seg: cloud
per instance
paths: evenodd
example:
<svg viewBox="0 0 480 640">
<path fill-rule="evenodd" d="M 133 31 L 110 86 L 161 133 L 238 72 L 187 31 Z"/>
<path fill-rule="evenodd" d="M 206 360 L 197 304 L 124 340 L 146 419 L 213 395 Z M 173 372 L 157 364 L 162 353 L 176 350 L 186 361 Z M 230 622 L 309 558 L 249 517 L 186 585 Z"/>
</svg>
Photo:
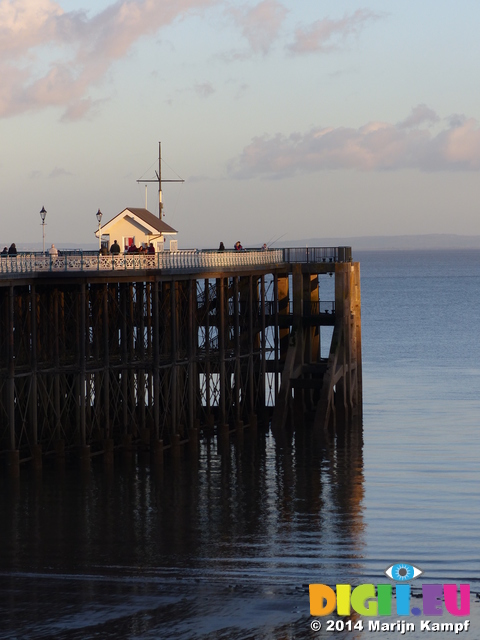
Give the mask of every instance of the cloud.
<svg viewBox="0 0 480 640">
<path fill-rule="evenodd" d="M 336 20 L 327 18 L 319 20 L 306 27 L 300 27 L 296 29 L 294 41 L 288 46 L 288 50 L 294 54 L 306 54 L 318 52 L 327 53 L 331 52 L 340 48 L 350 36 L 357 37 L 362 30 L 366 27 L 369 22 L 379 19 L 382 15 L 368 10 L 360 9 L 349 15 L 345 15 L 342 19 Z"/>
<path fill-rule="evenodd" d="M 314 128 L 304 133 L 293 133 L 288 136 L 278 133 L 273 136 L 266 135 L 254 138 L 238 158 L 229 164 L 229 174 L 237 178 L 267 177 L 278 178 L 325 170 L 345 169 L 367 171 L 414 169 L 425 171 L 480 171 L 480 126 L 476 119 L 456 116 L 446 119 L 441 130 L 434 134 L 427 128 L 421 128 L 419 124 L 430 123 L 438 120 L 437 114 L 423 105 L 413 108 L 409 117 L 397 125 L 381 122 L 371 122 L 357 129 L 344 127 Z"/>
<path fill-rule="evenodd" d="M 194 89 L 198 96 L 202 98 L 206 98 L 213 94 L 215 90 L 211 83 L 207 82 L 205 83 L 195 85 Z"/>
<path fill-rule="evenodd" d="M 73 174 L 63 168 L 57 167 L 55 167 L 50 173 L 48 176 L 49 178 L 53 179 L 61 177 L 70 176 Z"/>
<path fill-rule="evenodd" d="M 411 114 L 396 126 L 400 129 L 404 129 L 413 128 L 423 124 L 434 124 L 440 120 L 439 116 L 431 109 L 424 104 L 420 104 L 413 108 Z"/>
<path fill-rule="evenodd" d="M 241 28 L 242 34 L 248 41 L 253 53 L 267 54 L 278 35 L 279 31 L 288 11 L 283 5 L 275 0 L 263 0 L 254 7 L 230 8 L 228 13 L 232 15 L 237 25 Z M 241 58 L 246 56 L 236 53 L 235 58 Z"/>
<path fill-rule="evenodd" d="M 154 34 L 177 18 L 192 10 L 219 4 L 219 0 L 118 0 L 91 18 L 83 11 L 64 12 L 60 5 L 52 0 L 0 0 L 0 76 L 2 80 L 2 90 L 0 94 L 0 118 L 52 106 L 65 107 L 64 119 L 82 117 L 91 107 L 89 90 L 101 81 L 113 63 L 126 55 L 131 48 L 140 38 Z"/>
</svg>

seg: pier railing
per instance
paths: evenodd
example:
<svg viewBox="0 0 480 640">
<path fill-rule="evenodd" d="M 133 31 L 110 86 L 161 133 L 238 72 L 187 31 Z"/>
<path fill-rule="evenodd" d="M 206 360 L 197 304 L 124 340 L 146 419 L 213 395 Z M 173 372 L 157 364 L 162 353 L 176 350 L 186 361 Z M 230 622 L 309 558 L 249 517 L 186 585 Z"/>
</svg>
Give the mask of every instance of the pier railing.
<svg viewBox="0 0 480 640">
<path fill-rule="evenodd" d="M 303 304 L 303 312 L 304 316 L 333 315 L 335 314 L 335 300 L 310 301 L 306 300 Z M 294 304 L 292 300 L 287 300 L 282 302 L 282 307 L 280 310 L 279 302 L 271 301 L 267 301 L 264 303 L 265 307 L 265 314 L 274 316 L 277 313 L 281 313 L 285 315 L 290 315 L 294 313 Z M 261 311 L 260 306 L 259 308 L 259 314 Z"/>
<path fill-rule="evenodd" d="M 230 251 L 194 250 L 164 251 L 153 254 L 130 254 L 104 255 L 88 252 L 77 252 L 61 254 L 54 256 L 36 253 L 22 253 L 12 256 L 1 255 L 0 260 L 0 274 L 29 273 L 64 272 L 122 271 L 159 269 L 188 270 L 205 268 L 270 265 L 287 262 L 297 262 L 301 263 L 351 261 L 351 251 L 349 247 L 313 247 L 311 248 L 294 248 L 259 250 Z"/>
</svg>

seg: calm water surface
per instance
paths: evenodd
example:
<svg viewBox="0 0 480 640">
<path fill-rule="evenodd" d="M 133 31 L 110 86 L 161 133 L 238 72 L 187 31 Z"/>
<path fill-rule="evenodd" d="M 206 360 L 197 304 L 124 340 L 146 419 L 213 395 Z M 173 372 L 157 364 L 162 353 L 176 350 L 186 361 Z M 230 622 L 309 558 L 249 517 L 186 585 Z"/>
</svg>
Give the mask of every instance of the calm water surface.
<svg viewBox="0 0 480 640">
<path fill-rule="evenodd" d="M 472 584 L 472 638 L 480 637 L 480 606 L 474 593 L 480 591 L 480 431 L 479 427 L 480 343 L 478 336 L 480 312 L 480 252 L 379 252 L 354 255 L 361 262 L 364 387 L 364 429 L 334 448 L 314 439 L 310 433 L 289 434 L 282 441 L 263 431 L 227 445 L 214 441 L 201 443 L 198 456 L 188 454 L 179 461 L 167 460 L 162 473 L 136 460 L 106 471 L 100 463 L 83 476 L 79 469 L 45 468 L 40 479 L 23 470 L 18 483 L 0 477 L 0 639 L 144 639 L 163 638 L 237 640 L 258 639 L 401 637 L 367 632 L 315 633 L 310 630 L 308 583 L 385 582 L 385 567 L 401 559 L 421 567 L 426 582 L 464 581 Z"/>
</svg>

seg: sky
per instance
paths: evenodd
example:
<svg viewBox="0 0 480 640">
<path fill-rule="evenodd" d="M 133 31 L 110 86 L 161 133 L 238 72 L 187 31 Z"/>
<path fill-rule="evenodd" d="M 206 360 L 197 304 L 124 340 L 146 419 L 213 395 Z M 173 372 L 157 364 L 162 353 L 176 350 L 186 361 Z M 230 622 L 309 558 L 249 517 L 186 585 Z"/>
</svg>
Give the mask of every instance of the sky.
<svg viewBox="0 0 480 640">
<path fill-rule="evenodd" d="M 163 184 L 164 220 L 178 231 L 179 248 L 231 246 L 239 239 L 245 247 L 311 238 L 442 233 L 480 235 L 480 37 L 480 3 L 476 0 L 394 0 L 265 0 L 246 2 L 238 0 L 0 0 L 0 180 L 1 214 L 0 244 L 42 243 L 40 208 L 47 209 L 46 242 L 67 246 L 95 246 L 96 212 L 100 208 L 106 222 L 128 206 L 143 207 L 158 213 L 156 184 L 146 187 L 136 180 L 154 178 L 158 162 L 158 141 L 162 144 L 162 178 L 186 182 Z"/>
</svg>

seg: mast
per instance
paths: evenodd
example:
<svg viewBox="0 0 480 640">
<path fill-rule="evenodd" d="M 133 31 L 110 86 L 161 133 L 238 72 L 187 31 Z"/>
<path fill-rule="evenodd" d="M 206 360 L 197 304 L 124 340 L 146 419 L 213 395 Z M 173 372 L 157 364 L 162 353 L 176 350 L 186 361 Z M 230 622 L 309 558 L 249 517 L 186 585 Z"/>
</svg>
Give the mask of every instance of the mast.
<svg viewBox="0 0 480 640">
<path fill-rule="evenodd" d="M 158 190 L 159 210 L 159 219 L 162 220 L 162 214 L 163 206 L 162 197 L 162 193 L 161 166 L 161 143 L 159 140 L 159 155 L 158 159 L 159 161 L 158 168 L 158 172 L 156 172 L 157 177 L 158 181 Z"/>
<path fill-rule="evenodd" d="M 162 182 L 184 182 L 183 179 L 162 180 L 161 173 L 161 142 L 159 142 L 158 171 L 155 171 L 156 179 L 146 180 L 140 179 L 136 181 L 139 183 L 147 183 L 154 182 L 158 183 L 158 191 L 159 213 L 159 220 L 162 220 L 163 205 L 162 194 Z"/>
</svg>

